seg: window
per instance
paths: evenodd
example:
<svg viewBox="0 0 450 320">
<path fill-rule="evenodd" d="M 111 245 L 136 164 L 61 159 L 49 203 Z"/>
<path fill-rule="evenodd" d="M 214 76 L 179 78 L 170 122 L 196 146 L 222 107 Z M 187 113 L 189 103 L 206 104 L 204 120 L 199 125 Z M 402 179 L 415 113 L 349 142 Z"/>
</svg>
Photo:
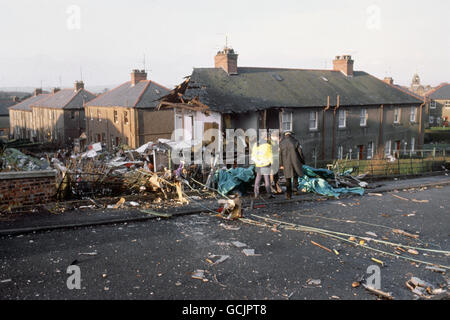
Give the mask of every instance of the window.
<svg viewBox="0 0 450 320">
<path fill-rule="evenodd" d="M 283 112 L 282 115 L 282 130 L 285 131 L 292 131 L 292 112 Z"/>
<path fill-rule="evenodd" d="M 101 112 L 99 108 L 97 111 L 97 117 L 98 121 L 101 121 Z"/>
<path fill-rule="evenodd" d="M 391 155 L 391 140 L 388 140 L 385 144 L 385 155 L 387 156 Z"/>
<path fill-rule="evenodd" d="M 118 114 L 117 110 L 114 110 L 114 123 L 118 123 Z"/>
<path fill-rule="evenodd" d="M 360 126 L 365 127 L 367 124 L 367 117 L 368 119 L 367 109 L 361 109 L 360 114 Z"/>
<path fill-rule="evenodd" d="M 90 114 L 90 118 L 92 122 L 93 119 L 93 110 L 91 109 L 89 110 Z"/>
<path fill-rule="evenodd" d="M 450 108 L 450 101 L 446 101 L 445 104 L 445 108 Z"/>
<path fill-rule="evenodd" d="M 394 109 L 394 123 L 396 124 L 400 123 L 401 111 L 401 109 L 397 107 L 397 108 Z"/>
<path fill-rule="evenodd" d="M 411 141 L 410 151 L 413 152 L 415 151 L 415 137 L 413 137 L 412 136 Z"/>
<path fill-rule="evenodd" d="M 411 107 L 410 120 L 412 122 L 416 122 L 417 110 L 417 108 L 415 107 Z"/>
<path fill-rule="evenodd" d="M 124 111 L 124 123 L 127 124 L 128 124 L 128 112 L 126 111 Z"/>
<path fill-rule="evenodd" d="M 372 141 L 368 143 L 367 152 L 367 159 L 372 159 L 374 154 L 374 144 Z"/>
<path fill-rule="evenodd" d="M 339 128 L 344 128 L 346 127 L 346 123 L 347 111 L 345 110 L 339 110 Z"/>
<path fill-rule="evenodd" d="M 430 124 L 434 124 L 434 120 L 435 120 L 434 116 L 429 116 L 429 122 Z"/>
<path fill-rule="evenodd" d="M 344 159 L 343 158 L 343 146 L 341 145 L 339 146 L 338 147 L 338 153 L 337 158 L 340 160 Z"/>
<path fill-rule="evenodd" d="M 430 104 L 430 109 L 436 109 L 436 102 L 435 101 L 431 101 Z"/>
<path fill-rule="evenodd" d="M 71 111 L 70 119 L 71 117 L 71 119 L 75 119 L 75 111 Z"/>
<path fill-rule="evenodd" d="M 310 112 L 309 129 L 312 130 L 317 130 L 318 126 L 318 112 L 316 111 L 312 111 Z"/>
</svg>

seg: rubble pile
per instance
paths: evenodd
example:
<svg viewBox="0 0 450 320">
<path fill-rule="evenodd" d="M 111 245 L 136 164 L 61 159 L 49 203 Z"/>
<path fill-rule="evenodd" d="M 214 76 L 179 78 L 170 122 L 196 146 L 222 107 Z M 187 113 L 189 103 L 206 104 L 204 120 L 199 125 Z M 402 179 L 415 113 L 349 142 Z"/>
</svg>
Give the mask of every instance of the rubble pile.
<svg viewBox="0 0 450 320">
<path fill-rule="evenodd" d="M 50 168 L 48 161 L 44 158 L 38 159 L 34 157 L 25 154 L 18 150 L 14 148 L 6 148 L 0 155 L 0 172 L 19 171 L 26 171 L 45 170 Z"/>
</svg>

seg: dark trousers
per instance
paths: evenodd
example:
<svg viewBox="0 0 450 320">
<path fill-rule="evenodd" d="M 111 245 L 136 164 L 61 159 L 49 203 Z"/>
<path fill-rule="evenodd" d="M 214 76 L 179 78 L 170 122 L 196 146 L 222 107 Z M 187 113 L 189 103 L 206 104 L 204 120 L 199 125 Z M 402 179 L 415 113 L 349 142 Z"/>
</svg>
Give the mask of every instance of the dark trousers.
<svg viewBox="0 0 450 320">
<path fill-rule="evenodd" d="M 298 176 L 296 175 L 294 175 L 293 180 L 293 185 L 291 179 L 292 178 L 286 178 L 286 192 L 288 196 L 291 196 L 292 194 L 292 185 L 294 189 L 294 191 L 297 191 L 298 185 Z"/>
</svg>

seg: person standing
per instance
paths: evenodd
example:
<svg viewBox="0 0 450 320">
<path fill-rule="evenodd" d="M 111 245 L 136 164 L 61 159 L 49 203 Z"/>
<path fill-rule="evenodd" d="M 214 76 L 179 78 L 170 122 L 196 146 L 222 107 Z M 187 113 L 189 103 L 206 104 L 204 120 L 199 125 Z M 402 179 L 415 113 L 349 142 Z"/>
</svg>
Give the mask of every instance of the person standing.
<svg viewBox="0 0 450 320">
<path fill-rule="evenodd" d="M 298 177 L 303 176 L 302 167 L 305 162 L 301 146 L 298 140 L 294 138 L 291 131 L 284 132 L 284 136 L 280 143 L 280 169 L 283 170 L 286 181 L 286 199 L 291 199 L 292 195 L 292 184 L 291 179 L 295 180 L 293 184 L 295 190 L 297 190 L 298 182 Z"/>
<path fill-rule="evenodd" d="M 255 164 L 256 168 L 256 175 L 254 187 L 254 194 L 255 198 L 259 198 L 259 188 L 262 177 L 264 177 L 264 181 L 267 194 L 269 198 L 274 198 L 271 191 L 270 176 L 271 172 L 272 158 L 272 151 L 271 146 L 267 139 L 267 137 L 263 137 L 261 140 L 259 145 L 255 145 L 253 146 L 251 158 Z"/>
</svg>

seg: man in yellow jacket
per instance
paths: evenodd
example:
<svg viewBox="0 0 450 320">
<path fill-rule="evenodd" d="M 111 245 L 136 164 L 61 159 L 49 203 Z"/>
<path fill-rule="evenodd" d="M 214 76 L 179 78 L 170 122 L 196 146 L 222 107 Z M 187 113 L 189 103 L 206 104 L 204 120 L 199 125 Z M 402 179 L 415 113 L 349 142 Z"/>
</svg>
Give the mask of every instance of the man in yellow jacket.
<svg viewBox="0 0 450 320">
<path fill-rule="evenodd" d="M 255 144 L 252 149 L 252 153 L 251 158 L 255 164 L 256 168 L 256 175 L 254 187 L 254 194 L 255 198 L 259 197 L 259 187 L 262 177 L 264 177 L 265 187 L 269 198 L 274 198 L 271 192 L 270 178 L 271 170 L 271 165 L 273 160 L 272 153 L 272 149 L 270 144 L 267 140 L 267 138 L 263 138 L 259 145 Z"/>
</svg>

